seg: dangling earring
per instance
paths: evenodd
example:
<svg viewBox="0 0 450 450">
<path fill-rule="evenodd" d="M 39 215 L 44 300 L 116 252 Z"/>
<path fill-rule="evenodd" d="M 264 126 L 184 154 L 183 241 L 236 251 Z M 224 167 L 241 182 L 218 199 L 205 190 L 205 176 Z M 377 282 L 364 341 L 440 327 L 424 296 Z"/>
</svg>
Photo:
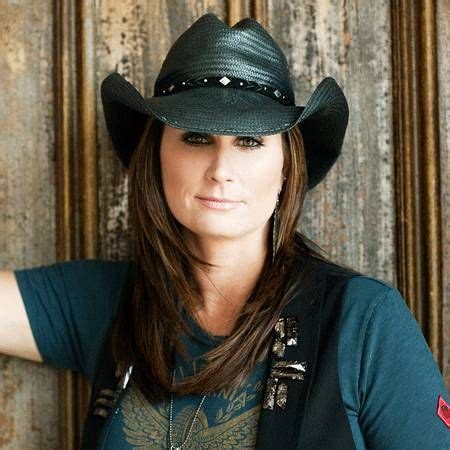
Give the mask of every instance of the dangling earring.
<svg viewBox="0 0 450 450">
<path fill-rule="evenodd" d="M 273 216 L 273 232 L 272 241 L 273 245 L 272 256 L 272 263 L 274 262 L 276 251 L 276 247 L 278 236 L 278 212 L 279 196 L 280 190 L 277 195 L 277 199 L 275 208 Z"/>
<path fill-rule="evenodd" d="M 278 237 L 279 220 L 278 215 L 279 196 L 283 187 L 282 186 L 279 192 L 278 190 L 276 204 L 273 216 L 273 228 L 272 245 L 273 249 L 272 250 L 272 264 L 274 261 L 276 252 Z M 283 184 L 286 179 L 285 175 L 283 178 Z"/>
<path fill-rule="evenodd" d="M 286 179 L 286 177 L 283 177 L 283 181 L 281 185 L 281 189 L 278 191 L 277 196 L 277 202 L 275 206 L 275 210 L 273 214 L 272 238 L 272 264 L 275 260 L 275 253 L 277 252 L 278 234 L 278 206 L 280 199 L 280 192 L 282 191 L 284 182 Z"/>
</svg>

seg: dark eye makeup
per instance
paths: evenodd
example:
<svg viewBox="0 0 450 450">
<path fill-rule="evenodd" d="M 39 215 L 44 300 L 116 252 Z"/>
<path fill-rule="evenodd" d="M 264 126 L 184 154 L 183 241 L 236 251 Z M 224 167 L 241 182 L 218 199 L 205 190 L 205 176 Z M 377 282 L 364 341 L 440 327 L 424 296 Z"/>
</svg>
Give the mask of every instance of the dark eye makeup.
<svg viewBox="0 0 450 450">
<path fill-rule="evenodd" d="M 187 131 L 182 134 L 181 139 L 185 142 L 191 145 L 203 145 L 203 142 L 196 140 L 190 138 L 203 138 L 208 139 L 209 135 L 205 133 Z M 245 147 L 252 147 L 256 148 L 257 147 L 264 146 L 261 136 L 237 136 L 238 141 L 243 140 L 251 140 L 257 143 L 254 145 L 242 145 Z"/>
</svg>

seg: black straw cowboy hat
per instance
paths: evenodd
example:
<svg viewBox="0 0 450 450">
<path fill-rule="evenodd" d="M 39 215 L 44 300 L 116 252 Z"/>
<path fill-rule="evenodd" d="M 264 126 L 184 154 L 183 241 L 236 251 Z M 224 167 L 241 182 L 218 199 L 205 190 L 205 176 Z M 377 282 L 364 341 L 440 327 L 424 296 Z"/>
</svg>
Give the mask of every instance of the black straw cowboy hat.
<svg viewBox="0 0 450 450">
<path fill-rule="evenodd" d="M 138 142 L 149 115 L 173 127 L 211 134 L 250 136 L 277 134 L 298 125 L 303 138 L 309 178 L 308 189 L 315 187 L 326 175 L 340 154 L 348 120 L 348 105 L 343 92 L 332 77 L 325 77 L 316 88 L 305 106 L 296 106 L 287 60 L 280 47 L 259 22 L 252 18 L 244 18 L 231 27 L 212 13 L 206 13 L 198 19 L 174 42 L 165 59 L 154 85 L 154 96 L 144 98 L 133 85 L 117 72 L 110 73 L 101 83 L 101 96 L 107 128 L 115 150 L 123 164 L 128 167 L 132 153 Z"/>
</svg>

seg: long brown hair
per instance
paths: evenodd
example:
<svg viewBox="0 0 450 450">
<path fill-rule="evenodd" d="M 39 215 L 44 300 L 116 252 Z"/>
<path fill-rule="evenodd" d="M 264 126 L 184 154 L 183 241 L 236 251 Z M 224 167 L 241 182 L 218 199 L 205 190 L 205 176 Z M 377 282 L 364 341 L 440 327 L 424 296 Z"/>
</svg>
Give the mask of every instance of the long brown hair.
<svg viewBox="0 0 450 450">
<path fill-rule="evenodd" d="M 279 198 L 279 227 L 275 260 L 272 264 L 272 251 L 268 252 L 260 277 L 251 294 L 240 311 L 231 334 L 212 350 L 201 356 L 205 363 L 200 371 L 171 387 L 174 350 L 186 357 L 187 352 L 180 338 L 181 330 L 191 336 L 191 330 L 181 315 L 180 306 L 192 317 L 199 306 L 205 304 L 191 267 L 198 265 L 206 270 L 213 265 L 199 258 L 191 252 L 184 241 L 180 224 L 170 212 L 163 192 L 160 169 L 160 146 L 164 123 L 150 116 L 140 141 L 132 155 L 128 174 L 130 219 L 133 237 L 133 282 L 126 301 L 122 301 L 113 323 L 112 346 L 114 357 L 122 374 L 129 365 L 133 365 L 132 379 L 150 402 L 164 400 L 171 391 L 176 395 L 205 394 L 225 389 L 236 389 L 249 375 L 256 363 L 265 359 L 269 352 L 273 327 L 290 298 L 295 283 L 302 274 L 292 273 L 295 257 L 305 256 L 303 267 L 305 274 L 308 268 L 307 254 L 332 263 L 312 247 L 319 247 L 296 230 L 302 211 L 308 183 L 304 149 L 300 130 L 295 127 L 282 134 L 284 161 L 283 170 L 286 180 Z"/>
</svg>

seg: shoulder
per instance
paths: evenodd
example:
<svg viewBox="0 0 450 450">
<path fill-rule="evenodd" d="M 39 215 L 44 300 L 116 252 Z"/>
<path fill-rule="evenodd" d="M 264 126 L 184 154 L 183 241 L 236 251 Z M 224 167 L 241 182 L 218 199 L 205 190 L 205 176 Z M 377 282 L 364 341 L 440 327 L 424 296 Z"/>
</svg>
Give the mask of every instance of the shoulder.
<svg viewBox="0 0 450 450">
<path fill-rule="evenodd" d="M 344 297 L 348 307 L 357 307 L 365 309 L 373 308 L 379 308 L 382 303 L 394 303 L 400 300 L 404 301 L 399 291 L 388 281 L 377 277 L 361 274 L 356 276 L 349 278 L 345 286 Z"/>
<path fill-rule="evenodd" d="M 14 271 L 34 336 L 45 362 L 58 367 L 70 368 L 81 372 L 92 380 L 95 361 L 103 338 L 116 311 L 126 284 L 133 265 L 131 261 L 118 261 L 102 259 L 81 259 L 19 269 Z"/>
<path fill-rule="evenodd" d="M 364 339 L 371 335 L 391 332 L 386 327 L 390 324 L 395 324 L 399 327 L 404 326 L 416 326 L 415 320 L 399 290 L 388 281 L 377 277 L 361 274 L 348 279 L 343 292 L 340 320 L 341 332 L 341 337 L 344 341 L 353 340 L 355 345 L 362 346 Z M 383 329 L 383 323 L 387 326 Z"/>
<path fill-rule="evenodd" d="M 72 319 L 90 317 L 93 321 L 95 316 L 104 317 L 106 312 L 111 313 L 115 308 L 131 274 L 133 265 L 131 261 L 108 260 L 104 259 L 79 259 L 69 261 L 55 262 L 50 264 L 18 269 L 14 271 L 28 313 L 32 316 L 40 316 L 44 314 L 68 314 Z"/>
<path fill-rule="evenodd" d="M 79 259 L 54 263 L 50 267 L 59 268 L 61 271 L 74 274 L 84 272 L 93 276 L 107 276 L 116 273 L 127 272 L 132 265 L 132 261 L 128 260 L 113 260 L 97 258 L 95 259 Z"/>
<path fill-rule="evenodd" d="M 347 306 L 352 306 L 367 310 L 367 309 L 374 308 L 382 302 L 396 301 L 402 298 L 400 293 L 390 281 L 360 272 L 355 269 L 341 265 L 328 261 L 323 261 L 313 257 L 313 266 L 315 271 L 322 280 L 326 283 L 328 291 L 336 290 L 341 293 L 341 297 Z"/>
<path fill-rule="evenodd" d="M 99 259 L 78 259 L 67 261 L 60 261 L 47 264 L 43 264 L 32 267 L 16 269 L 14 272 L 20 275 L 46 275 L 50 277 L 54 276 L 73 277 L 79 277 L 78 280 L 82 281 L 86 279 L 104 278 L 108 278 L 116 274 L 126 273 L 131 267 L 134 262 L 127 260 L 110 260 L 97 258 Z"/>
<path fill-rule="evenodd" d="M 54 268 L 54 272 L 60 275 L 69 288 L 81 287 L 84 291 L 89 290 L 95 291 L 99 290 L 105 293 L 115 291 L 125 283 L 132 268 L 132 262 L 127 260 L 110 260 L 97 258 L 99 259 L 81 259 L 56 263 L 48 267 Z"/>
<path fill-rule="evenodd" d="M 388 318 L 399 323 L 411 322 L 413 317 L 404 298 L 397 288 L 388 280 L 360 272 L 352 268 L 343 266 L 329 261 L 324 261 L 317 258 L 312 258 L 314 286 L 318 287 L 319 297 L 322 297 L 325 310 L 332 316 L 339 313 L 341 329 L 356 328 L 362 333 L 371 322 L 378 322 Z"/>
<path fill-rule="evenodd" d="M 104 307 L 103 303 L 117 306 L 123 292 L 131 277 L 134 265 L 132 261 L 127 260 L 85 259 L 84 260 L 72 261 L 63 263 L 61 269 L 65 274 L 65 278 L 69 286 L 74 286 L 74 292 L 78 291 L 83 294 L 93 299 L 96 298 L 95 302 L 98 303 L 100 308 Z M 88 304 L 92 305 L 92 302 L 85 302 L 86 306 Z"/>
</svg>

